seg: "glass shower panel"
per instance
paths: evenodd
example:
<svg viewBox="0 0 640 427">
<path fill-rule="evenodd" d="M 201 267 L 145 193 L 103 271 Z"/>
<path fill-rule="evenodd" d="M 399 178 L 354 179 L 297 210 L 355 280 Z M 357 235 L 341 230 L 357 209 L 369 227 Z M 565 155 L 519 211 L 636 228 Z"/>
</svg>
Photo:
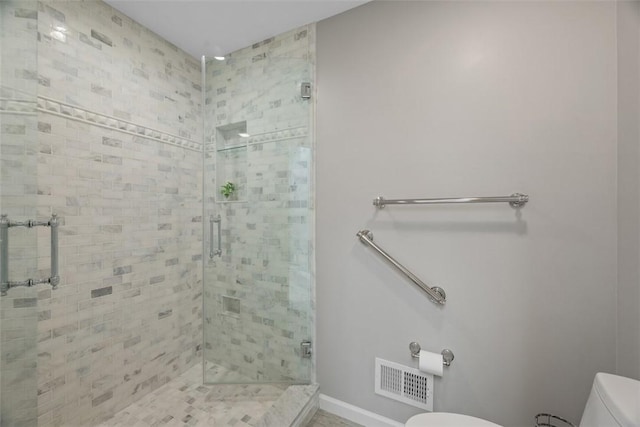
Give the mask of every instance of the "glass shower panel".
<svg viewBox="0 0 640 427">
<path fill-rule="evenodd" d="M 36 100 L 38 82 L 37 63 L 37 2 L 28 0 L 1 0 L 0 6 L 0 214 L 6 215 L 5 220 L 18 222 L 36 218 L 37 178 L 37 122 Z M 37 305 L 38 289 L 34 287 L 11 288 L 0 296 L 0 426 L 37 426 L 37 332 L 38 310 Z M 5 238 L 0 243 L 0 249 L 7 262 L 0 266 L 0 277 L 14 282 L 38 277 L 36 230 L 23 227 L 14 227 L 7 231 Z"/>
<path fill-rule="evenodd" d="M 224 61 L 209 59 L 204 60 L 205 78 L 205 221 L 212 228 L 206 232 L 204 274 L 204 349 L 205 381 L 220 383 L 249 383 L 264 382 L 307 383 L 311 380 L 312 360 L 303 355 L 301 343 L 312 339 L 313 330 L 312 291 L 312 177 L 313 105 L 311 100 L 302 96 L 302 83 L 312 82 L 313 62 L 312 41 L 313 27 L 308 25 L 228 55 Z M 218 223 L 221 235 L 221 256 L 215 255 L 218 247 Z"/>
</svg>

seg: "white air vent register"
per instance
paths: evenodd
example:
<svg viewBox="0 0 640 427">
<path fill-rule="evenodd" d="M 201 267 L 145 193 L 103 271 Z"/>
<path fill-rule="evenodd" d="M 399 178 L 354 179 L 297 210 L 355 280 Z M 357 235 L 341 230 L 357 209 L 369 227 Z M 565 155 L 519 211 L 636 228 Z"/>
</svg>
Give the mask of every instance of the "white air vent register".
<svg viewBox="0 0 640 427">
<path fill-rule="evenodd" d="M 428 411 L 433 411 L 433 389 L 434 379 L 433 375 L 422 372 L 416 369 L 378 358 L 375 358 L 375 393 L 410 405 L 424 409 Z"/>
</svg>

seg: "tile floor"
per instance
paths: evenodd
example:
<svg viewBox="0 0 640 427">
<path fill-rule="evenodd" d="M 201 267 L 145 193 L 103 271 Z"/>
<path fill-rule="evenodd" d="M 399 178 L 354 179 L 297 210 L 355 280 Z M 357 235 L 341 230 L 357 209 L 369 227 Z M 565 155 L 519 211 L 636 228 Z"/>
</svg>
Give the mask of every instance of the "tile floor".
<svg viewBox="0 0 640 427">
<path fill-rule="evenodd" d="M 338 416 L 325 411 L 319 409 L 306 427 L 364 427 L 359 424 L 354 423 Z"/>
<path fill-rule="evenodd" d="M 97 427 L 159 427 L 182 426 L 208 427 L 229 426 L 238 427 L 264 425 L 264 420 L 260 423 L 263 416 L 285 392 L 286 385 L 265 384 L 261 385 L 231 384 L 202 385 L 202 365 L 198 364 L 174 380 L 161 387 L 119 412 L 114 416 Z M 362 426 L 319 409 L 306 427 L 360 427 Z M 207 379 L 211 381 L 222 381 L 239 378 L 235 375 L 216 365 L 207 365 Z M 296 390 L 290 397 L 309 399 L 303 390 Z M 278 411 L 268 419 L 267 424 L 272 424 L 273 420 L 285 415 Z M 285 427 L 277 424 L 270 427 Z"/>
<path fill-rule="evenodd" d="M 237 427 L 254 426 L 262 416 L 283 393 L 286 386 L 268 385 L 202 385 L 202 365 L 198 364 L 174 380 L 168 383 L 117 413 L 114 417 L 99 425 L 99 427 L 138 427 L 193 426 L 232 426 Z"/>
</svg>

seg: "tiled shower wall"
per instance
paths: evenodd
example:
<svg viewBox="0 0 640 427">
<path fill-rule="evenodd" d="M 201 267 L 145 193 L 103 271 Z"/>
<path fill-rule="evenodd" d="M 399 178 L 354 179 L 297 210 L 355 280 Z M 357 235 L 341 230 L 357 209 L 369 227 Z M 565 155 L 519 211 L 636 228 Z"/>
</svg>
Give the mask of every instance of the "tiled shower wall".
<svg viewBox="0 0 640 427">
<path fill-rule="evenodd" d="M 315 25 L 309 25 L 260 42 L 226 56 L 226 61 L 209 60 L 206 65 L 205 110 L 205 186 L 206 216 L 221 214 L 222 256 L 208 259 L 205 265 L 205 359 L 233 372 L 226 381 L 310 381 L 312 360 L 300 358 L 300 341 L 313 338 L 313 229 L 312 180 L 313 102 L 300 97 L 301 82 L 312 81 L 315 61 Z M 225 129 L 246 129 L 250 137 L 239 140 L 223 140 Z M 226 200 L 219 189 L 228 180 L 238 187 L 237 196 Z"/>
<path fill-rule="evenodd" d="M 60 286 L 55 291 L 41 285 L 38 289 L 38 413 L 40 426 L 94 425 L 186 370 L 196 362 L 201 347 L 202 155 L 200 63 L 103 2 L 93 1 L 42 1 L 38 7 L 38 217 L 47 218 L 53 211 L 63 218 L 60 230 Z M 38 266 L 42 277 L 48 274 L 49 262 L 48 229 L 38 230 Z"/>
<path fill-rule="evenodd" d="M 37 1 L 4 0 L 0 4 L 0 213 L 8 215 L 9 220 L 18 221 L 35 217 L 36 211 L 37 127 L 36 100 L 37 84 L 36 27 Z M 38 316 L 35 300 L 37 293 L 36 289 L 18 288 L 0 297 L 0 425 L 21 427 L 35 425 L 37 414 L 37 401 L 36 396 L 37 380 L 35 368 L 37 357 L 36 343 Z M 9 229 L 9 281 L 20 281 L 37 276 L 36 232 L 20 227 Z"/>
</svg>

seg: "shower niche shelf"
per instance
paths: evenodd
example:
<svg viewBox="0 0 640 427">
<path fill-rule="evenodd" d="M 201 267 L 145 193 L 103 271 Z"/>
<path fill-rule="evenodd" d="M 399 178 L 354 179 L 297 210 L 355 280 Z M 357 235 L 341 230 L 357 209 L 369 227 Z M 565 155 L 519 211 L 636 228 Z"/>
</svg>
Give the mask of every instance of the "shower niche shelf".
<svg viewBox="0 0 640 427">
<path fill-rule="evenodd" d="M 246 120 L 216 127 L 216 153 L 217 157 L 216 180 L 216 202 L 223 203 L 243 202 L 247 200 L 247 145 L 248 137 Z M 232 183 L 236 189 L 229 195 L 225 196 L 222 191 L 222 186 L 229 182 Z"/>
</svg>

